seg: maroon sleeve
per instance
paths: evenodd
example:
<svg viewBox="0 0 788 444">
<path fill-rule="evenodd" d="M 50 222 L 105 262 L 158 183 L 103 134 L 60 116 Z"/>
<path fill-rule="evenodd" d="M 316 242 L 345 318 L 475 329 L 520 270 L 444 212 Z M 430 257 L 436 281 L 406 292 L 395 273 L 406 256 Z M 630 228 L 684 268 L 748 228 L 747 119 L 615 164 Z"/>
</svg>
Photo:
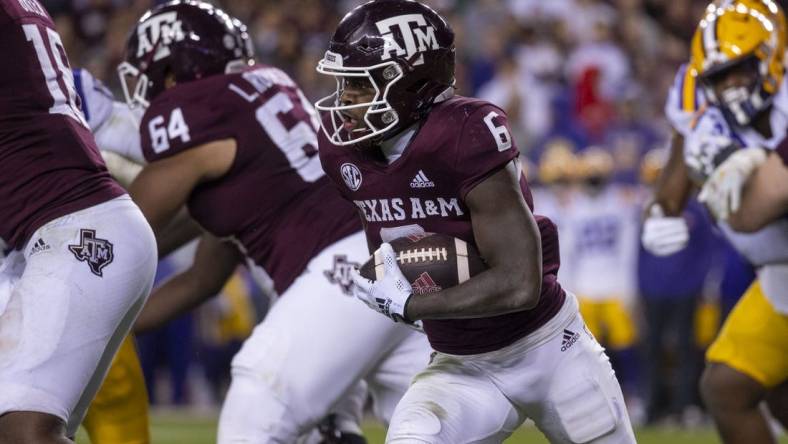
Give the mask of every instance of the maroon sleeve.
<svg viewBox="0 0 788 444">
<path fill-rule="evenodd" d="M 776 149 L 777 154 L 780 156 L 784 164 L 788 167 L 788 138 L 785 138 Z"/>
<path fill-rule="evenodd" d="M 485 104 L 475 110 L 466 120 L 458 139 L 456 148 L 457 152 L 455 168 L 461 178 L 459 186 L 463 200 L 469 191 L 485 179 L 499 170 L 512 160 L 518 157 L 519 152 L 511 137 L 511 132 L 505 112 L 490 104 Z"/>
<path fill-rule="evenodd" d="M 194 147 L 218 140 L 237 136 L 233 122 L 236 111 L 228 108 L 227 102 L 220 100 L 211 100 L 211 97 L 218 98 L 223 91 L 203 81 L 199 90 L 191 88 L 191 84 L 178 85 L 155 99 L 143 117 L 140 128 L 142 150 L 147 162 L 151 162 L 169 157 Z"/>
<path fill-rule="evenodd" d="M 338 150 L 345 149 L 334 146 L 325 135 L 322 129 L 318 129 L 318 153 L 322 169 L 329 178 L 332 184 L 346 200 L 352 201 L 352 197 L 348 193 L 348 188 L 341 175 L 341 166 L 343 162 Z"/>
</svg>

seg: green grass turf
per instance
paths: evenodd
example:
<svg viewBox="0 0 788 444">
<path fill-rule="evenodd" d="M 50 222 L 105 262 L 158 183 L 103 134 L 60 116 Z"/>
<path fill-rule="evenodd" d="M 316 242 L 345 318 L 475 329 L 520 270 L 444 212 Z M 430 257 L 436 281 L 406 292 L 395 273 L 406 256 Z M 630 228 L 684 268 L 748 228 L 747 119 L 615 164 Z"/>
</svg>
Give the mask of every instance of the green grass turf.
<svg viewBox="0 0 788 444">
<path fill-rule="evenodd" d="M 152 417 L 152 444 L 215 444 L 216 418 L 211 418 L 192 416 L 181 413 L 158 413 Z M 689 430 L 644 428 L 636 431 L 638 444 L 716 444 L 720 441 L 713 429 Z M 534 427 L 524 427 L 517 431 L 506 443 L 511 444 L 550 444 Z M 383 444 L 385 435 L 385 428 L 371 423 L 365 427 L 365 432 L 370 444 Z M 78 444 L 88 444 L 89 440 L 81 429 L 76 439 Z M 780 444 L 788 444 L 788 437 L 781 437 Z"/>
</svg>

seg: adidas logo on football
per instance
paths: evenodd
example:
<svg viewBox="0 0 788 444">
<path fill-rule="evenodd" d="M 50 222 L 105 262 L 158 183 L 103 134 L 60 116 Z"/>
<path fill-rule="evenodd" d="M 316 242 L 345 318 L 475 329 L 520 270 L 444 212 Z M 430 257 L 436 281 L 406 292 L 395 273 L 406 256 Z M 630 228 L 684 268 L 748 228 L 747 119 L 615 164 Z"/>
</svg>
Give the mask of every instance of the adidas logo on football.
<svg viewBox="0 0 788 444">
<path fill-rule="evenodd" d="M 442 288 L 434 282 L 432 278 L 427 272 L 423 272 L 411 285 L 414 294 L 425 294 L 440 291 Z"/>
<path fill-rule="evenodd" d="M 427 178 L 423 171 L 424 170 L 419 170 L 418 174 L 414 178 L 410 184 L 410 188 L 430 188 L 435 187 L 435 183 Z"/>
<path fill-rule="evenodd" d="M 31 250 L 30 255 L 36 254 L 41 252 L 46 251 L 51 249 L 51 246 L 50 246 L 43 241 L 43 239 L 39 238 L 37 242 L 36 242 Z"/>
<path fill-rule="evenodd" d="M 561 351 L 564 352 L 574 344 L 580 338 L 580 334 L 567 329 L 563 329 L 563 335 Z"/>
</svg>

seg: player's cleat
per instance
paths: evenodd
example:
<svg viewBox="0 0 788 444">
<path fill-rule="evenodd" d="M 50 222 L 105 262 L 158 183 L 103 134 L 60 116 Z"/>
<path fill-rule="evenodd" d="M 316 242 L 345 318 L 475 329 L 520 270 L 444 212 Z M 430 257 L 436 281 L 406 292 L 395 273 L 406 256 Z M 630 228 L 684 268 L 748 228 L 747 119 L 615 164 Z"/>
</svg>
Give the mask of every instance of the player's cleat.
<svg viewBox="0 0 788 444">
<path fill-rule="evenodd" d="M 318 444 L 367 444 L 366 439 L 362 436 L 355 433 L 345 432 L 339 429 L 336 423 L 336 415 L 332 414 L 326 417 L 318 426 L 318 432 L 320 433 L 321 439 Z"/>
</svg>

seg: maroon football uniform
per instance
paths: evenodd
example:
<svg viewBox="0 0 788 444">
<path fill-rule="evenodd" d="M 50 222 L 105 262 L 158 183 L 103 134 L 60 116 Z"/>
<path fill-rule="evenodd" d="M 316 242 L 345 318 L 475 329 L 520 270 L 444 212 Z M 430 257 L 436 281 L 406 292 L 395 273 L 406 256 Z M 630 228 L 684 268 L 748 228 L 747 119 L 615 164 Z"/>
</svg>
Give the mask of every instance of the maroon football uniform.
<svg viewBox="0 0 788 444">
<path fill-rule="evenodd" d="M 348 199 L 355 203 L 365 223 L 365 229 L 370 245 L 375 248 L 385 239 L 397 236 L 406 227 L 455 236 L 475 245 L 469 210 L 465 204 L 465 196 L 475 186 L 517 158 L 519 152 L 510 139 L 505 113 L 501 109 L 483 101 L 461 97 L 454 97 L 435 106 L 400 157 L 388 166 L 368 150 L 333 145 L 321 131 L 320 138 L 320 156 L 324 169 Z M 434 350 L 452 354 L 475 354 L 495 350 L 510 344 L 538 328 L 555 315 L 563 304 L 564 294 L 556 278 L 559 265 L 557 230 L 548 218 L 538 217 L 543 249 L 543 281 L 540 301 L 535 309 L 486 318 L 447 320 L 424 320 L 424 326 Z M 532 197 L 526 180 L 521 178 L 521 189 L 528 206 L 533 209 Z"/>
<path fill-rule="evenodd" d="M 220 179 L 201 184 L 190 194 L 188 208 L 193 218 L 207 230 L 218 237 L 233 237 L 240 243 L 245 254 L 269 274 L 280 295 L 301 274 L 310 260 L 325 247 L 361 229 L 354 208 L 342 198 L 322 171 L 317 154 L 316 117 L 311 105 L 291 79 L 277 68 L 261 65 L 241 73 L 211 76 L 204 79 L 177 85 L 156 97 L 141 121 L 142 152 L 151 163 L 212 141 L 233 137 L 237 145 L 235 160 L 229 171 Z"/>
<path fill-rule="evenodd" d="M 786 166 L 788 166 L 788 139 L 784 141 L 778 146 L 776 150 L 778 154 L 781 158 Z"/>
<path fill-rule="evenodd" d="M 63 215 L 101 203 L 123 194 L 123 190 L 112 180 L 104 165 L 80 110 L 68 60 L 51 18 L 37 0 L 0 0 L 0 86 L 0 202 L 0 239 L 11 248 L 20 249 L 36 229 L 45 223 Z"/>
</svg>

